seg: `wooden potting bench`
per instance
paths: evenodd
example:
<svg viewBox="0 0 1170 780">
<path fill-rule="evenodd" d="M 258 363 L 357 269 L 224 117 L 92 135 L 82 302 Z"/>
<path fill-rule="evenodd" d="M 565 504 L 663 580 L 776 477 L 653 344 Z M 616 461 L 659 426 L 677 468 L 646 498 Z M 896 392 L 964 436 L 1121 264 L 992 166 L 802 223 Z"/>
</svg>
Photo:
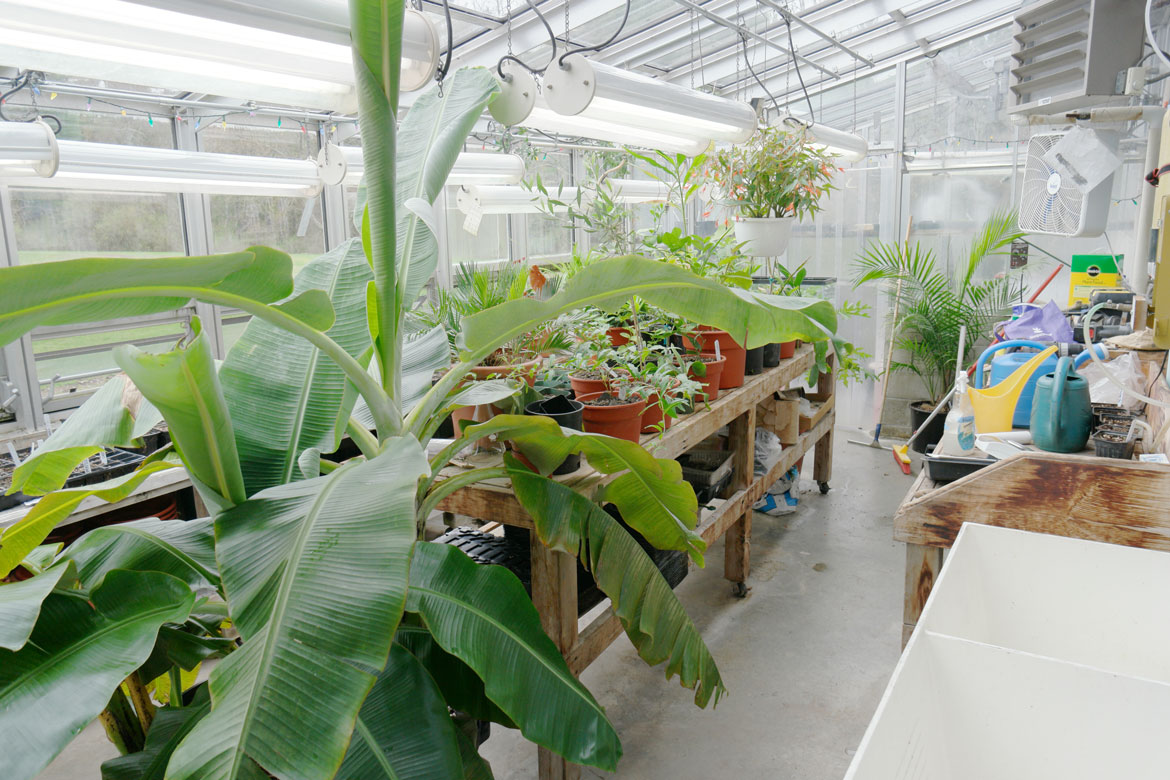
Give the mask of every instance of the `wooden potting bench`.
<svg viewBox="0 0 1170 780">
<path fill-rule="evenodd" d="M 828 490 L 832 471 L 832 452 L 835 415 L 834 375 L 820 374 L 816 393 L 810 396 L 815 412 L 800 419 L 797 400 L 780 396 L 789 385 L 807 374 L 813 365 L 813 347 L 803 344 L 792 357 L 758 375 L 746 377 L 743 387 L 720 391 L 719 398 L 706 408 L 678 419 L 663 435 L 643 435 L 641 444 L 658 458 L 674 458 L 692 449 L 727 425 L 735 472 L 722 500 L 708 508 L 701 508 L 696 530 L 709 545 L 725 536 L 724 575 L 738 595 L 746 595 L 749 572 L 753 504 L 809 451 L 815 449 L 813 473 L 823 492 Z M 577 593 L 577 561 L 574 556 L 548 549 L 534 533 L 530 535 L 532 598 L 547 633 L 558 646 L 574 675 L 580 675 L 623 631 L 617 616 L 608 607 L 587 623 L 579 620 Z M 516 499 L 506 479 L 461 488 L 439 504 L 443 511 L 532 530 L 532 519 Z M 765 427 L 790 443 L 764 475 L 754 476 L 754 446 L 757 427 Z M 579 777 L 579 768 L 541 747 L 538 760 L 540 780 L 569 780 Z M 579 471 L 555 479 L 589 493 L 604 479 L 583 461 Z M 442 473 L 446 478 L 460 472 L 460 467 L 451 467 Z"/>
</svg>

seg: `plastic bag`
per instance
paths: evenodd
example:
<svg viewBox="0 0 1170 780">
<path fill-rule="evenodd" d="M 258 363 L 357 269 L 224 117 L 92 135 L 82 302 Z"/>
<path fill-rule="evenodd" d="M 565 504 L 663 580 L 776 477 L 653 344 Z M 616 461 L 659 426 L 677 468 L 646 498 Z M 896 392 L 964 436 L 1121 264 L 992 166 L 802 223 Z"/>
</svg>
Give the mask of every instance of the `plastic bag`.
<svg viewBox="0 0 1170 780">
<path fill-rule="evenodd" d="M 755 433 L 754 475 L 759 476 L 764 474 L 779 457 L 782 451 L 782 445 L 778 437 L 774 433 L 758 426 Z"/>
<path fill-rule="evenodd" d="M 1002 332 L 1005 340 L 1031 340 L 1043 342 L 1070 343 L 1074 341 L 1074 334 L 1065 314 L 1056 303 L 1049 301 L 1042 307 L 1038 306 L 1016 307 L 1017 318 L 1003 324 Z"/>
<path fill-rule="evenodd" d="M 1078 369 L 1078 373 L 1089 382 L 1091 402 L 1098 403 L 1120 405 L 1133 410 L 1141 405 L 1141 401 L 1125 393 L 1115 384 L 1109 380 L 1105 373 L 1107 371 L 1133 391 L 1140 393 L 1144 391 L 1144 377 L 1132 352 L 1127 352 L 1102 365 L 1091 359 Z"/>
</svg>

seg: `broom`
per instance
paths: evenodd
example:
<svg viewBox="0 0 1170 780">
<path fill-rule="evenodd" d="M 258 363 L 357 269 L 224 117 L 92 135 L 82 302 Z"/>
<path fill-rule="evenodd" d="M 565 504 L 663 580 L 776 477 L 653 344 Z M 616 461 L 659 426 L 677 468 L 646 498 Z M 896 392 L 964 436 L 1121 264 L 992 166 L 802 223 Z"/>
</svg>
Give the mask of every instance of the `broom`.
<svg viewBox="0 0 1170 780">
<path fill-rule="evenodd" d="M 908 453 L 908 449 L 911 443 L 928 427 L 930 423 L 943 407 L 951 400 L 957 396 L 959 386 L 957 378 L 955 384 L 948 394 L 936 404 L 934 409 L 925 421 L 912 435 L 906 444 L 892 447 L 893 458 L 905 475 L 910 475 L 910 459 Z M 961 325 L 957 362 L 958 371 L 962 371 L 962 366 L 966 337 L 966 325 Z"/>
</svg>

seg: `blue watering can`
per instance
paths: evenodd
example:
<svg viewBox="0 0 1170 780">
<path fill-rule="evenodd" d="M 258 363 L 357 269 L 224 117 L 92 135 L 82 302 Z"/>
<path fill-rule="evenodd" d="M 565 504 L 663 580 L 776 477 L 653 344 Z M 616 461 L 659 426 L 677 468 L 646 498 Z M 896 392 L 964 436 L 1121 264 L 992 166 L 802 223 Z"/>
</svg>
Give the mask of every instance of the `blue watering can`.
<svg viewBox="0 0 1170 780">
<path fill-rule="evenodd" d="M 984 389 L 984 365 L 991 356 L 1001 352 L 991 362 L 990 378 L 987 387 L 997 385 L 1033 357 L 1033 352 L 1004 351 L 1023 348 L 1041 350 L 1052 345 L 1030 340 L 1012 340 L 990 345 L 977 360 L 973 388 Z M 1059 356 L 1053 355 L 1041 363 L 1040 367 L 1033 373 L 1020 394 L 1013 414 L 1012 423 L 1014 428 L 1028 428 L 1037 381 L 1040 377 L 1055 371 Z M 1072 361 L 1073 368 L 1079 368 L 1092 357 L 1086 349 Z M 1108 350 L 1099 344 L 1093 347 L 1101 359 L 1108 359 Z"/>
<path fill-rule="evenodd" d="M 1052 452 L 1067 453 L 1080 452 L 1087 443 L 1092 425 L 1089 382 L 1071 370 L 1071 360 L 1068 356 L 1060 358 L 1054 371 L 1038 379 L 1033 407 L 1031 413 L 1030 427 L 1034 444 L 1040 449 Z"/>
</svg>

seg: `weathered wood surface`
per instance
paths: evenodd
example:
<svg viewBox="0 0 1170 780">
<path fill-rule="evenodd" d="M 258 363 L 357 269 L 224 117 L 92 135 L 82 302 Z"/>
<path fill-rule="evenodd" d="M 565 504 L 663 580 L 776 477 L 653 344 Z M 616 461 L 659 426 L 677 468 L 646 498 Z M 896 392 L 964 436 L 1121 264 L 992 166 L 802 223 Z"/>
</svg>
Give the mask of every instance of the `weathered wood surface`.
<svg viewBox="0 0 1170 780">
<path fill-rule="evenodd" d="M 964 521 L 1151 549 L 1170 550 L 1170 466 L 1077 455 L 1031 452 L 1004 459 L 957 481 L 909 499 L 899 508 L 894 519 L 894 539 L 910 543 L 938 547 L 950 547 Z"/>
<path fill-rule="evenodd" d="M 904 621 L 901 646 L 905 647 L 918 621 L 940 571 L 943 561 L 943 549 L 908 543 L 906 549 L 904 604 Z"/>
<path fill-rule="evenodd" d="M 578 642 L 577 589 L 577 562 L 574 556 L 547 548 L 533 532 L 530 537 L 532 599 L 541 619 L 542 626 L 564 656 L 568 656 Z M 580 777 L 580 767 L 567 761 L 552 751 L 542 747 L 538 751 L 539 776 L 544 780 L 575 780 Z"/>
<path fill-rule="evenodd" d="M 830 425 L 823 436 L 816 441 L 815 449 L 813 474 L 814 478 L 822 487 L 828 485 L 832 476 L 833 432 L 833 427 Z M 834 398 L 836 354 L 830 354 L 827 358 L 829 369 L 828 373 L 820 373 L 818 380 L 818 396 L 824 399 L 826 405 L 832 404 Z"/>
</svg>

